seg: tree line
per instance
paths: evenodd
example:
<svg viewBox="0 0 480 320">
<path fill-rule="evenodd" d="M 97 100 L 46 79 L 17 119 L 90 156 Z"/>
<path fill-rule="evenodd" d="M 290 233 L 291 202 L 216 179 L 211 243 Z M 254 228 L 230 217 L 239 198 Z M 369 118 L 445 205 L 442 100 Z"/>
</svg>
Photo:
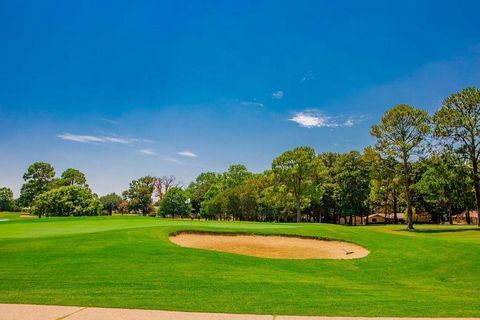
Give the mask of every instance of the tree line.
<svg viewBox="0 0 480 320">
<path fill-rule="evenodd" d="M 10 190 L 5 188 L 0 189 L 0 210 L 17 206 L 31 207 L 32 212 L 42 215 L 78 215 L 120 212 L 162 216 L 202 218 L 207 219 L 291 222 L 319 222 L 356 224 L 357 218 L 368 224 L 371 213 L 393 214 L 393 222 L 398 222 L 398 214 L 405 214 L 408 229 L 413 229 L 414 218 L 417 213 L 429 213 L 435 223 L 452 222 L 455 214 L 467 212 L 466 219 L 470 223 L 468 213 L 480 207 L 480 183 L 478 169 L 480 150 L 480 89 L 471 87 L 451 95 L 443 101 L 437 112 L 430 116 L 425 110 L 407 105 L 398 105 L 386 111 L 379 123 L 371 127 L 371 134 L 376 140 L 376 144 L 361 151 L 342 153 L 325 152 L 318 154 L 310 147 L 299 147 L 285 152 L 273 160 L 269 169 L 261 173 L 252 173 L 243 164 L 234 164 L 223 173 L 203 172 L 185 188 L 172 176 L 158 177 L 148 176 L 133 180 L 122 195 L 110 194 L 100 198 L 91 192 L 82 173 L 74 169 L 68 169 L 57 179 L 50 164 L 40 163 L 33 164 L 24 175 L 24 182 L 19 200 L 14 200 Z M 61 208 L 60 202 L 69 202 L 69 208 Z"/>
</svg>

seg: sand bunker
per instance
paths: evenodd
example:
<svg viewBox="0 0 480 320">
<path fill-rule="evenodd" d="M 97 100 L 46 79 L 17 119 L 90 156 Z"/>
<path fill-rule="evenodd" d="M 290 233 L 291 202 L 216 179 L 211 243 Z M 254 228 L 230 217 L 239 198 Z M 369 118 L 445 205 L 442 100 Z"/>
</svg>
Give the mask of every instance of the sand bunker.
<svg viewBox="0 0 480 320">
<path fill-rule="evenodd" d="M 305 238 L 285 236 L 268 236 L 236 234 L 189 233 L 186 232 L 175 235 L 169 237 L 170 241 L 182 247 L 204 249 L 245 255 L 259 257 L 279 259 L 348 259 L 361 258 L 368 255 L 369 251 L 361 246 L 346 242 L 325 240 L 319 240 L 311 238 Z"/>
</svg>

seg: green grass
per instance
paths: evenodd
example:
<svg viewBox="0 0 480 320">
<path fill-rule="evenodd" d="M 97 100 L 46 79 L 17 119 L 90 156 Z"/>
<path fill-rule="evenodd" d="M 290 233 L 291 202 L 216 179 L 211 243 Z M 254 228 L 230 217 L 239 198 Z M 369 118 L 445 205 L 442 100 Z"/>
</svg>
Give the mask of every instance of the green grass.
<svg viewBox="0 0 480 320">
<path fill-rule="evenodd" d="M 20 220 L 29 219 L 29 217 L 24 217 L 20 216 L 23 214 L 26 215 L 26 213 L 16 212 L 0 212 L 0 222 L 3 222 L 13 220 Z M 34 217 L 33 215 L 32 217 Z"/>
<path fill-rule="evenodd" d="M 192 311 L 269 314 L 365 316 L 429 316 L 480 317 L 480 230 L 472 226 L 419 226 L 416 232 L 405 232 L 403 226 L 383 226 L 353 227 L 312 224 L 269 224 L 265 223 L 185 221 L 138 217 L 96 217 L 92 218 L 68 218 L 26 219 L 0 222 L 0 302 L 159 309 Z M 351 241 L 367 247 L 371 252 L 367 258 L 352 260 L 273 260 L 202 250 L 182 248 L 169 242 L 168 235 L 177 230 L 195 230 L 245 232 L 272 234 L 295 234 Z"/>
</svg>

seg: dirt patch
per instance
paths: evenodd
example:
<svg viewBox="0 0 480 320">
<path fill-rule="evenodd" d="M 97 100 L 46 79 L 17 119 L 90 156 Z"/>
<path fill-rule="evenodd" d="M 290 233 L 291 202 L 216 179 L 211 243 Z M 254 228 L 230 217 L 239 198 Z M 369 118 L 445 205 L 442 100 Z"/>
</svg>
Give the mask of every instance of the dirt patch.
<svg viewBox="0 0 480 320">
<path fill-rule="evenodd" d="M 170 241 L 178 245 L 183 247 L 212 250 L 258 257 L 281 259 L 352 259 L 365 257 L 369 254 L 368 250 L 358 245 L 346 242 L 329 240 L 319 240 L 311 238 L 306 238 L 287 236 L 269 236 L 237 234 L 187 233 L 180 233 L 169 237 Z"/>
</svg>

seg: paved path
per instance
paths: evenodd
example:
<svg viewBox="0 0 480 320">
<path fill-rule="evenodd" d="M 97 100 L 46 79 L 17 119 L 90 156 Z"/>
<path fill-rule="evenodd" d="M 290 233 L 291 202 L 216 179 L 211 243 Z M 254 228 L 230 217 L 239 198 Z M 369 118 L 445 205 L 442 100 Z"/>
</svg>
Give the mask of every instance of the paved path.
<svg viewBox="0 0 480 320">
<path fill-rule="evenodd" d="M 127 309 L 62 306 L 34 305 L 20 304 L 0 304 L 0 320 L 381 320 L 385 319 L 390 320 L 474 320 L 480 320 L 480 318 L 377 318 L 355 317 L 314 317 L 292 316 L 252 315 L 226 314 L 216 313 L 178 312 L 171 311 Z"/>
</svg>

